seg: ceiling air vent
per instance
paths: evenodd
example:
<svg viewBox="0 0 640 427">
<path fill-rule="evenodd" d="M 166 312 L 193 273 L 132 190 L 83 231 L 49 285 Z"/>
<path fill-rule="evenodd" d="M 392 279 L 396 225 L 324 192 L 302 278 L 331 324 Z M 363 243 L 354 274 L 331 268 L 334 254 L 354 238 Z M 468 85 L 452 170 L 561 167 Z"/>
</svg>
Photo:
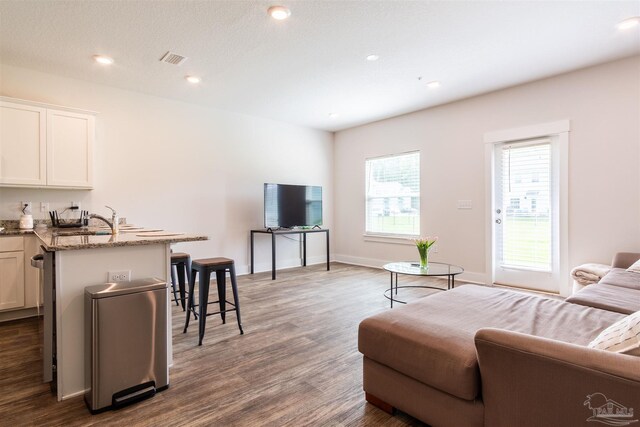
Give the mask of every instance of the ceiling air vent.
<svg viewBox="0 0 640 427">
<path fill-rule="evenodd" d="M 180 65 L 186 61 L 187 59 L 188 58 L 177 54 L 170 51 L 168 51 L 160 60 L 160 62 L 168 63 L 174 65 Z"/>
</svg>

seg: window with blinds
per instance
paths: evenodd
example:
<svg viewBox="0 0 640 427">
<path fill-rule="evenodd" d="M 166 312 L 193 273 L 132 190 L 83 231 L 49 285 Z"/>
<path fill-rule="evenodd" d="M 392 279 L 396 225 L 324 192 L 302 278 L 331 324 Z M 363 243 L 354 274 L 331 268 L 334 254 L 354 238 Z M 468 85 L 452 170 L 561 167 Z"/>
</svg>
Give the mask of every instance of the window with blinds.
<svg viewBox="0 0 640 427">
<path fill-rule="evenodd" d="M 503 267 L 513 267 L 544 271 L 552 271 L 552 257 L 553 207 L 551 189 L 553 188 L 552 177 L 551 146 L 549 140 L 545 139 L 503 146 L 500 153 L 501 167 L 500 171 L 501 179 L 497 180 L 497 191 L 501 201 L 502 216 L 501 237 L 498 241 L 498 257 Z"/>
<path fill-rule="evenodd" d="M 419 236 L 420 232 L 420 152 L 411 152 L 402 154 L 370 159 L 366 159 L 366 234 L 372 234 L 410 236 Z"/>
</svg>

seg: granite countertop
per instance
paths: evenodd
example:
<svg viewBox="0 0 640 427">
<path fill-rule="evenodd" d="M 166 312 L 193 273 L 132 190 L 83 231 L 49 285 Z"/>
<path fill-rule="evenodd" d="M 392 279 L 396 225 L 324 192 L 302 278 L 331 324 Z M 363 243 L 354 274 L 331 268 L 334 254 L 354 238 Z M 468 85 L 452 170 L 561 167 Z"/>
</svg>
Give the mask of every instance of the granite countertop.
<svg viewBox="0 0 640 427">
<path fill-rule="evenodd" d="M 135 231 L 121 232 L 116 235 L 107 234 L 93 235 L 89 234 L 81 235 L 57 235 L 57 229 L 48 229 L 41 231 L 36 229 L 35 233 L 41 240 L 45 249 L 49 251 L 75 250 L 127 246 L 175 243 L 193 241 L 199 241 L 208 240 L 208 236 L 182 233 L 173 233 L 173 235 L 157 236 L 153 232 L 147 233 L 140 231 Z M 169 232 L 163 232 L 167 234 L 172 234 Z M 91 229 L 88 231 L 96 231 Z"/>
<path fill-rule="evenodd" d="M 175 243 L 183 242 L 208 240 L 208 237 L 204 235 L 190 234 L 153 229 L 135 228 L 120 230 L 120 234 L 114 235 L 110 234 L 110 230 L 102 227 L 91 227 L 80 229 L 37 228 L 33 230 L 23 230 L 13 227 L 5 222 L 5 229 L 0 232 L 0 236 L 18 236 L 35 234 L 41 241 L 44 248 L 49 251 L 74 250 L 90 249 L 112 247 Z M 86 233 L 78 235 L 68 235 L 75 233 Z"/>
<path fill-rule="evenodd" d="M 5 236 L 13 236 L 30 235 L 34 233 L 34 229 L 26 229 L 24 230 L 19 228 L 19 220 L 6 220 L 0 219 L 0 229 L 4 229 L 0 231 L 0 237 Z M 39 226 L 37 225 L 43 224 L 47 225 L 47 222 L 43 220 L 34 220 L 34 226 Z"/>
<path fill-rule="evenodd" d="M 29 235 L 34 234 L 34 230 L 30 230 L 12 229 L 14 228 L 9 229 L 5 228 L 4 230 L 0 231 L 0 237 L 5 236 L 14 236 Z"/>
</svg>

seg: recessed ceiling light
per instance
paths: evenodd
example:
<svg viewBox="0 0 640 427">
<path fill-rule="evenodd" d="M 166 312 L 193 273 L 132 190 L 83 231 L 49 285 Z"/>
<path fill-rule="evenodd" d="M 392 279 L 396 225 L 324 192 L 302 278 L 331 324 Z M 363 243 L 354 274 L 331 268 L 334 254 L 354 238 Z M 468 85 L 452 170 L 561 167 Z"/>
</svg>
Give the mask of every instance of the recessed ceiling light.
<svg viewBox="0 0 640 427">
<path fill-rule="evenodd" d="M 287 7 L 283 6 L 273 6 L 268 9 L 268 13 L 273 19 L 280 20 L 284 20 L 288 18 L 291 14 L 291 12 Z"/>
<path fill-rule="evenodd" d="M 339 115 L 338 113 L 332 112 L 328 114 L 329 117 L 333 119 L 338 117 Z"/>
<path fill-rule="evenodd" d="M 640 23 L 640 16 L 636 16 L 624 20 L 618 23 L 617 26 L 618 29 L 623 30 L 629 29 L 638 26 Z"/>
<path fill-rule="evenodd" d="M 367 62 L 368 61 L 375 61 L 379 59 L 379 56 L 375 54 L 371 54 L 366 57 Z"/>
<path fill-rule="evenodd" d="M 193 84 L 197 84 L 201 82 L 201 80 L 199 77 L 195 76 L 186 76 L 185 78 L 188 82 Z"/>
<path fill-rule="evenodd" d="M 440 87 L 440 82 L 438 81 L 431 81 L 427 83 L 426 84 L 427 88 L 434 89 Z"/>
<path fill-rule="evenodd" d="M 110 65 L 114 63 L 114 60 L 110 57 L 102 55 L 94 55 L 93 57 L 95 61 L 103 65 Z"/>
</svg>

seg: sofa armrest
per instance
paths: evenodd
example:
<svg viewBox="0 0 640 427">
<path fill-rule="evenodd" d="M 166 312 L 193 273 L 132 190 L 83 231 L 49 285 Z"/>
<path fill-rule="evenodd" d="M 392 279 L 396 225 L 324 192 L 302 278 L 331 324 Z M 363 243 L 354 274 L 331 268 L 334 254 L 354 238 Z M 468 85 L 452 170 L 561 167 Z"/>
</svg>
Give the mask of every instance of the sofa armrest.
<svg viewBox="0 0 640 427">
<path fill-rule="evenodd" d="M 485 425 L 498 427 L 502 426 L 581 425 L 586 424 L 587 419 L 595 415 L 594 408 L 601 406 L 601 395 L 590 396 L 600 393 L 620 405 L 636 411 L 634 420 L 640 417 L 640 358 L 603 351 L 544 338 L 498 329 L 481 329 L 476 334 L 475 339 L 482 384 L 482 398 L 485 405 Z"/>
<path fill-rule="evenodd" d="M 616 253 L 612 261 L 612 268 L 619 268 L 626 269 L 629 267 L 639 259 L 640 259 L 640 253 L 630 252 L 620 252 Z"/>
</svg>

